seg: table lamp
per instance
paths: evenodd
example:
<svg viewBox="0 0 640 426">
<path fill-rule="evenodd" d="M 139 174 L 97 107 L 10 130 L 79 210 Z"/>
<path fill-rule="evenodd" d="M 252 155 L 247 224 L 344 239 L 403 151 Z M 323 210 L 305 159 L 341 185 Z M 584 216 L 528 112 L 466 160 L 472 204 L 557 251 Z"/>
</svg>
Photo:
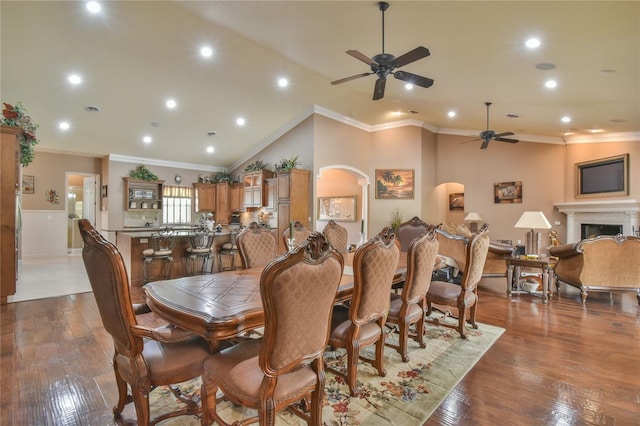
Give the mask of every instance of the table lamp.
<svg viewBox="0 0 640 426">
<path fill-rule="evenodd" d="M 466 221 L 470 221 L 470 231 L 474 233 L 478 231 L 478 222 L 483 220 L 481 216 L 478 213 L 474 212 L 469 212 L 464 219 Z"/>
<path fill-rule="evenodd" d="M 521 216 L 515 225 L 515 228 L 519 228 L 530 229 L 530 231 L 526 233 L 526 254 L 531 255 L 539 255 L 540 240 L 541 236 L 540 232 L 536 232 L 535 229 L 550 229 L 551 225 L 542 212 L 538 211 L 525 211 Z"/>
</svg>

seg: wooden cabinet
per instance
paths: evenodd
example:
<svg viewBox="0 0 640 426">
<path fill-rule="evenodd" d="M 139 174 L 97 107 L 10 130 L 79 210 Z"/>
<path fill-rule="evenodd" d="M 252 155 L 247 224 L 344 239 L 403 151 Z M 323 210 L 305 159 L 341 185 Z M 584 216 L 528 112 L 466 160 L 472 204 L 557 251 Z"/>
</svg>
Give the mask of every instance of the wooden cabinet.
<svg viewBox="0 0 640 426">
<path fill-rule="evenodd" d="M 266 170 L 261 171 L 248 173 L 244 175 L 243 183 L 244 187 L 244 207 L 254 207 L 258 208 L 263 206 L 263 194 L 265 179 L 273 177 L 273 172 Z"/>
<path fill-rule="evenodd" d="M 263 201 L 263 205 L 266 211 L 277 211 L 277 198 L 278 194 L 277 187 L 277 178 L 269 178 L 265 180 Z"/>
<path fill-rule="evenodd" d="M 16 290 L 18 251 L 18 218 L 17 209 L 19 200 L 20 180 L 19 146 L 18 139 L 22 132 L 21 128 L 5 126 L 1 126 L 0 153 L 0 195 L 1 199 L 0 208 L 0 304 L 6 304 L 8 296 L 15 294 Z"/>
<path fill-rule="evenodd" d="M 195 212 L 216 212 L 216 193 L 217 185 L 210 183 L 194 183 L 194 196 Z"/>
<path fill-rule="evenodd" d="M 124 177 L 124 209 L 128 211 L 162 211 L 162 206 L 163 180 L 155 181 L 146 181 L 129 177 Z"/>
<path fill-rule="evenodd" d="M 236 212 L 244 210 L 244 191 L 243 184 L 239 183 L 230 183 L 230 204 L 232 212 Z"/>
<path fill-rule="evenodd" d="M 221 182 L 216 184 L 216 193 L 215 220 L 217 224 L 226 225 L 230 223 L 231 208 L 230 199 L 230 183 L 226 182 Z"/>
<path fill-rule="evenodd" d="M 286 250 L 282 236 L 291 221 L 298 221 L 307 228 L 309 225 L 309 192 L 310 170 L 294 169 L 289 172 L 283 173 L 279 173 L 277 177 L 278 223 L 278 236 L 279 252 L 283 254 Z"/>
</svg>

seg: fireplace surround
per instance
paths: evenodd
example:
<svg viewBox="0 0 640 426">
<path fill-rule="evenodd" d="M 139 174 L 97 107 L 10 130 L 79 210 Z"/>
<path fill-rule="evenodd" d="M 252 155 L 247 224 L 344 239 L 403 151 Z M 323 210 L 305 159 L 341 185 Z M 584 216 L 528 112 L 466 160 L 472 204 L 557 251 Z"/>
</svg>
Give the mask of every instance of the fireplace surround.
<svg viewBox="0 0 640 426">
<path fill-rule="evenodd" d="M 559 211 L 567 216 L 566 231 L 567 229 L 566 243 L 574 243 L 582 240 L 582 225 L 590 225 L 595 224 L 603 226 L 613 225 L 622 226 L 622 234 L 628 236 L 633 235 L 633 231 L 640 229 L 640 222 L 639 218 L 640 210 L 640 203 L 634 199 L 627 200 L 585 201 L 563 202 L 553 204 Z"/>
</svg>

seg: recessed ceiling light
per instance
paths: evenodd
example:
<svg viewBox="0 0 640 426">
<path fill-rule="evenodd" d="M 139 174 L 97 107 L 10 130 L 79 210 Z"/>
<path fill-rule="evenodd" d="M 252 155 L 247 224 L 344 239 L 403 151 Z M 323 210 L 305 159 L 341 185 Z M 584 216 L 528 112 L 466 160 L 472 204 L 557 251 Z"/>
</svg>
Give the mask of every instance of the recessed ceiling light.
<svg viewBox="0 0 640 426">
<path fill-rule="evenodd" d="M 177 105 L 176 101 L 173 99 L 168 99 L 165 104 L 167 108 L 172 109 L 174 109 Z"/>
<path fill-rule="evenodd" d="M 447 114 L 448 117 L 450 118 L 454 118 L 456 116 L 456 112 L 452 110 L 450 110 Z"/>
<path fill-rule="evenodd" d="M 214 147 L 210 146 L 209 145 L 206 149 L 206 152 L 211 154 L 212 153 L 214 152 Z"/>
<path fill-rule="evenodd" d="M 525 46 L 530 49 L 534 49 L 539 47 L 541 44 L 540 40 L 536 38 L 530 38 L 525 42 Z"/>
<path fill-rule="evenodd" d="M 101 10 L 101 6 L 99 2 L 95 1 L 90 1 L 86 3 L 86 7 L 89 12 L 93 14 L 96 14 L 100 12 Z"/>
<path fill-rule="evenodd" d="M 592 133 L 599 133 L 603 132 L 603 129 L 599 129 L 595 128 L 593 129 L 589 129 L 589 132 Z"/>
<path fill-rule="evenodd" d="M 152 140 L 151 136 L 147 135 L 145 135 L 142 139 L 144 143 L 148 143 L 147 144 L 152 142 Z"/>
<path fill-rule="evenodd" d="M 63 130 L 67 130 L 71 127 L 70 126 L 69 122 L 65 121 L 60 121 L 58 125 L 59 129 Z"/>
<path fill-rule="evenodd" d="M 209 58 L 212 57 L 213 53 L 213 49 L 211 47 L 207 46 L 202 46 L 200 50 L 200 55 L 205 58 Z"/>
<path fill-rule="evenodd" d="M 567 116 L 565 116 L 561 118 L 561 120 L 563 123 L 567 123 L 571 122 L 571 118 Z"/>
<path fill-rule="evenodd" d="M 100 112 L 100 108 L 96 106 L 92 105 L 87 105 L 89 106 L 85 106 L 84 110 L 87 112 Z"/>
<path fill-rule="evenodd" d="M 287 79 L 285 78 L 279 78 L 278 81 L 278 85 L 283 88 L 288 86 L 289 83 Z"/>
<path fill-rule="evenodd" d="M 67 79 L 70 84 L 75 85 L 80 85 L 78 84 L 82 83 L 82 78 L 77 74 L 70 74 Z"/>
<path fill-rule="evenodd" d="M 244 126 L 246 124 L 246 120 L 244 118 L 240 117 L 236 119 L 236 124 L 239 126 Z"/>
<path fill-rule="evenodd" d="M 406 83 L 404 87 L 405 87 L 405 89 L 409 91 L 414 89 L 414 85 L 410 83 Z"/>
<path fill-rule="evenodd" d="M 552 63 L 540 63 L 535 66 L 535 67 L 540 70 L 552 70 L 556 68 L 556 65 Z"/>
<path fill-rule="evenodd" d="M 554 80 L 547 80 L 544 84 L 546 88 L 553 89 L 557 87 L 557 82 Z"/>
</svg>

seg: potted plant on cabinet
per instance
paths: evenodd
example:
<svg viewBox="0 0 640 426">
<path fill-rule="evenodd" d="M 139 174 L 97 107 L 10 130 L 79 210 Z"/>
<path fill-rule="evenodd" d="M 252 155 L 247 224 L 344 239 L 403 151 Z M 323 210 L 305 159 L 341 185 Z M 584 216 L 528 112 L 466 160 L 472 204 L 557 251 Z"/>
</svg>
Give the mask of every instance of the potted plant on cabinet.
<svg viewBox="0 0 640 426">
<path fill-rule="evenodd" d="M 3 125 L 21 128 L 23 132 L 18 141 L 20 148 L 20 164 L 25 167 L 29 165 L 34 160 L 35 156 L 34 146 L 40 142 L 35 135 L 38 125 L 34 123 L 21 102 L 17 102 L 15 106 L 7 103 L 3 103 L 4 106 L 1 124 Z"/>
<path fill-rule="evenodd" d="M 285 173 L 289 172 L 293 169 L 296 169 L 300 163 L 298 160 L 298 155 L 288 158 L 284 158 L 274 165 L 276 172 L 281 173 Z"/>
</svg>

